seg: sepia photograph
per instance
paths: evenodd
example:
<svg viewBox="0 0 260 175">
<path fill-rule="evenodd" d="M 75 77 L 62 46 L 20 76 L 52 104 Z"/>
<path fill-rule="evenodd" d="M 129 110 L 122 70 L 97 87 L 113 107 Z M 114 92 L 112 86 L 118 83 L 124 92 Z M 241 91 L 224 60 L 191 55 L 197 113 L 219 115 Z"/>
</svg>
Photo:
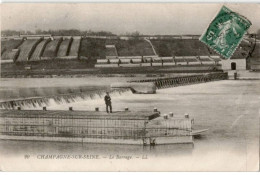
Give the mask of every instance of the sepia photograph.
<svg viewBox="0 0 260 175">
<path fill-rule="evenodd" d="M 260 3 L 106 3 L 2 3 L 0 7 L 1 15 L 0 102 L 0 171 L 6 172 L 37 171 L 131 172 L 174 171 L 190 172 L 199 171 L 225 171 L 246 172 L 259 171 L 260 81 Z"/>
</svg>

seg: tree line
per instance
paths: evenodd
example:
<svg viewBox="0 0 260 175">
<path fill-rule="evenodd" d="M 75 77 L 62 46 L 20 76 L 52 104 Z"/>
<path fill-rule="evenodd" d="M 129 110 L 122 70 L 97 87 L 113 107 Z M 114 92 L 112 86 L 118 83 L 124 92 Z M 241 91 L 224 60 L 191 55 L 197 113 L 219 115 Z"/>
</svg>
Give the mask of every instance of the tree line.
<svg viewBox="0 0 260 175">
<path fill-rule="evenodd" d="M 1 33 L 2 36 L 7 36 L 24 35 L 34 35 L 34 34 L 38 35 L 49 34 L 55 36 L 83 36 L 87 35 L 96 36 L 117 36 L 111 32 L 107 31 L 98 31 L 86 30 L 84 31 L 76 29 L 70 29 L 66 30 L 66 29 L 57 30 L 53 30 L 49 29 L 50 30 L 45 30 L 37 29 L 35 32 L 23 30 L 2 30 Z"/>
</svg>

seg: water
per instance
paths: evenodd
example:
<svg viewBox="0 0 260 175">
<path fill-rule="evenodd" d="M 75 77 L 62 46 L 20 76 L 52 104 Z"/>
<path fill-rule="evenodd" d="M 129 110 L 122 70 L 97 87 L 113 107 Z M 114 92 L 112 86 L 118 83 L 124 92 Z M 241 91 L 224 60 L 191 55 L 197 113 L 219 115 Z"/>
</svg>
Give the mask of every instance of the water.
<svg viewBox="0 0 260 175">
<path fill-rule="evenodd" d="M 166 145 L 162 146 L 148 147 L 128 145 L 117 145 L 95 144 L 41 142 L 9 141 L 0 141 L 0 150 L 2 165 L 6 170 L 14 168 L 10 166 L 10 160 L 17 169 L 29 170 L 33 169 L 40 170 L 53 170 L 82 171 L 109 170 L 126 171 L 147 170 L 154 171 L 159 170 L 164 171 L 168 170 L 173 171 L 254 171 L 258 170 L 259 164 L 259 118 L 260 94 L 259 81 L 236 81 L 226 80 L 201 84 L 185 86 L 159 90 L 156 94 L 134 94 L 127 92 L 120 94 L 116 93 L 112 95 L 113 110 L 123 110 L 126 106 L 131 110 L 152 110 L 156 106 L 162 114 L 172 112 L 177 116 L 183 116 L 187 112 L 195 121 L 194 129 L 200 129 L 209 128 L 209 131 L 200 138 L 194 140 L 194 145 L 190 144 Z M 59 103 L 51 102 L 47 109 L 68 110 L 68 106 L 72 106 L 74 110 L 94 110 L 96 106 L 105 111 L 105 106 L 103 98 L 95 98 L 86 100 L 80 99 L 73 103 Z M 44 160 L 40 158 L 43 155 L 69 155 L 73 156 L 78 155 L 99 155 L 98 159 L 48 159 Z M 30 158 L 26 157 L 28 154 Z"/>
</svg>

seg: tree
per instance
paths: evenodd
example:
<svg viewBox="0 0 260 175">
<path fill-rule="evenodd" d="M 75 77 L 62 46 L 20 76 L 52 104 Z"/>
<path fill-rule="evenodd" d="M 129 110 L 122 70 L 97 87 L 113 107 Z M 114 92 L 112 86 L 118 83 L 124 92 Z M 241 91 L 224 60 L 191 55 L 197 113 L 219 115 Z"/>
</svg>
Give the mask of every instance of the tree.
<svg viewBox="0 0 260 175">
<path fill-rule="evenodd" d="M 34 32 L 26 30 L 28 31 L 20 30 L 21 31 L 12 30 L 4 30 L 1 32 L 3 36 L 13 36 L 23 34 L 31 34 L 29 35 L 35 34 L 39 35 L 44 34 L 50 34 L 54 36 L 81 36 L 86 35 L 109 36 L 117 36 L 111 32 L 107 31 L 96 31 L 96 32 L 89 30 L 83 31 L 76 29 L 66 29 L 54 30 L 48 29 L 50 30 L 44 30 L 38 29 Z"/>
<path fill-rule="evenodd" d="M 141 33 L 137 31 L 130 33 L 130 35 L 133 39 L 134 40 L 139 40 L 139 39 L 141 35 Z"/>
<path fill-rule="evenodd" d="M 38 35 L 39 34 L 42 34 L 42 30 L 41 29 L 38 29 L 34 32 Z"/>
</svg>

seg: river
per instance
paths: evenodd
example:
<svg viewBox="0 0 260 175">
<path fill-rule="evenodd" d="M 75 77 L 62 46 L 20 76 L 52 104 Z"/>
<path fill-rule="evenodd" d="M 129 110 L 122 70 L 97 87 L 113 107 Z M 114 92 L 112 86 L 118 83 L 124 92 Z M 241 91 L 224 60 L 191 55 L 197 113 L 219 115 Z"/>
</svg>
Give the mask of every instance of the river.
<svg viewBox="0 0 260 175">
<path fill-rule="evenodd" d="M 158 90 L 156 94 L 133 94 L 129 91 L 121 94 L 117 93 L 112 94 L 113 111 L 123 110 L 126 106 L 131 110 L 152 110 L 155 106 L 163 115 L 173 111 L 175 116 L 183 116 L 187 112 L 195 121 L 194 129 L 199 129 L 210 128 L 202 137 L 194 139 L 194 145 L 190 144 L 185 144 L 169 145 L 150 147 L 123 145 L 90 144 L 72 143 L 42 142 L 18 141 L 0 141 L 1 167 L 2 170 L 34 170 L 43 171 L 48 169 L 50 171 L 103 171 L 107 170 L 124 171 L 258 171 L 259 165 L 259 117 L 260 95 L 259 81 L 249 80 L 242 81 L 226 80 Z M 103 98 L 97 97 L 96 98 L 84 100 L 80 99 L 72 103 L 55 103 L 54 101 L 49 104 L 48 109 L 68 110 L 69 106 L 76 110 L 94 110 L 97 106 L 101 110 L 105 110 Z M 40 110 L 41 106 L 36 108 Z"/>
</svg>

